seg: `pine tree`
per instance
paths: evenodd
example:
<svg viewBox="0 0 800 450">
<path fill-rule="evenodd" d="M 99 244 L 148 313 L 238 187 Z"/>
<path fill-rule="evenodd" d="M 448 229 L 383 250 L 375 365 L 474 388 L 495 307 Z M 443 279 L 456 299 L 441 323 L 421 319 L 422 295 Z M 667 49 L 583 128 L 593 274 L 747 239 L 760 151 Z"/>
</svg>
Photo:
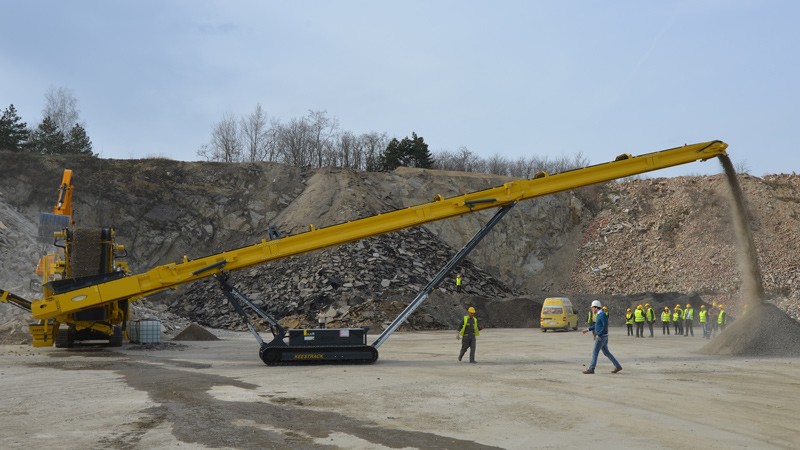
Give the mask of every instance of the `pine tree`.
<svg viewBox="0 0 800 450">
<path fill-rule="evenodd" d="M 46 116 L 43 120 L 31 134 L 30 145 L 30 151 L 35 153 L 52 154 L 57 154 L 64 153 L 66 146 L 66 141 L 64 136 L 50 117 Z"/>
<path fill-rule="evenodd" d="M 390 141 L 382 156 L 382 163 L 381 165 L 383 170 L 393 170 L 399 166 L 425 168 L 429 168 L 433 167 L 433 159 L 427 145 L 422 137 L 418 137 L 416 133 L 412 132 L 412 138 L 404 137 L 401 142 L 394 138 Z"/>
<path fill-rule="evenodd" d="M 87 135 L 85 129 L 79 124 L 75 124 L 71 130 L 65 142 L 64 153 L 75 154 L 83 154 L 93 156 L 95 156 L 92 150 L 92 145 L 91 141 Z"/>
<path fill-rule="evenodd" d="M 433 168 L 433 163 L 432 154 L 431 154 L 427 145 L 422 137 L 418 137 L 415 133 L 412 133 L 412 144 L 411 144 L 413 163 L 413 167 L 424 168 Z"/>
<path fill-rule="evenodd" d="M 6 108 L 0 118 L 0 150 L 23 151 L 26 144 L 29 138 L 29 131 L 25 122 L 19 116 L 13 104 Z"/>
</svg>

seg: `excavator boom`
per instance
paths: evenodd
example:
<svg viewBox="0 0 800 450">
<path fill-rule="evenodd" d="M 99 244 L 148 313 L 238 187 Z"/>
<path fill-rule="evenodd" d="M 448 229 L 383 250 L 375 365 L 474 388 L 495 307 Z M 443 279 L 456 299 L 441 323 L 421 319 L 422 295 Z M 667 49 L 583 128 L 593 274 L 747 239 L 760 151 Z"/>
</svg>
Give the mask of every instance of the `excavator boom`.
<svg viewBox="0 0 800 450">
<path fill-rule="evenodd" d="M 215 275 L 223 270 L 232 271 L 271 261 L 402 229 L 444 219 L 585 186 L 697 161 L 703 161 L 726 154 L 727 143 L 719 141 L 711 141 L 635 156 L 623 154 L 614 161 L 551 175 L 540 173 L 531 179 L 510 181 L 501 186 L 445 199 L 439 196 L 432 202 L 318 229 L 312 226 L 310 231 L 274 240 L 263 240 L 257 244 L 196 259 L 163 265 L 137 275 L 99 278 L 96 283 L 90 280 L 83 283 L 57 287 L 53 285 L 46 287 L 44 298 L 32 301 L 31 310 L 35 319 L 56 319 L 61 316 L 116 301 L 140 298 L 159 291 Z"/>
</svg>

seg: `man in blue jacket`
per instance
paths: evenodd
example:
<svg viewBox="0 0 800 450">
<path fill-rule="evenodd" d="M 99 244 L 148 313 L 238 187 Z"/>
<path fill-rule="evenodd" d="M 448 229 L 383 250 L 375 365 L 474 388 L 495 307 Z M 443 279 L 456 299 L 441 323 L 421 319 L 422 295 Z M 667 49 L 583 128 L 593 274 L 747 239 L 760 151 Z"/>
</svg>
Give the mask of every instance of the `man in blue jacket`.
<svg viewBox="0 0 800 450">
<path fill-rule="evenodd" d="M 595 369 L 599 353 L 602 349 L 603 354 L 610 359 L 615 368 L 612 371 L 612 373 L 617 373 L 623 369 L 616 359 L 608 349 L 608 322 L 606 314 L 602 309 L 602 305 L 599 300 L 594 300 L 591 305 L 591 309 L 595 314 L 595 323 L 581 332 L 585 334 L 589 331 L 594 331 L 595 339 L 592 359 L 589 368 L 582 373 L 587 374 L 591 374 L 595 373 Z"/>
</svg>

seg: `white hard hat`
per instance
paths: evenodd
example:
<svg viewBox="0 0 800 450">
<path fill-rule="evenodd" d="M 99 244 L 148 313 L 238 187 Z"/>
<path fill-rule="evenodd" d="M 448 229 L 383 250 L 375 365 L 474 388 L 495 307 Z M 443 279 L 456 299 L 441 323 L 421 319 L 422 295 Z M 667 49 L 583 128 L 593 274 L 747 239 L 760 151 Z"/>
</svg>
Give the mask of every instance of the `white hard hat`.
<svg viewBox="0 0 800 450">
<path fill-rule="evenodd" d="M 593 300 L 591 304 L 592 307 L 602 308 L 602 305 L 600 301 L 598 300 Z"/>
</svg>

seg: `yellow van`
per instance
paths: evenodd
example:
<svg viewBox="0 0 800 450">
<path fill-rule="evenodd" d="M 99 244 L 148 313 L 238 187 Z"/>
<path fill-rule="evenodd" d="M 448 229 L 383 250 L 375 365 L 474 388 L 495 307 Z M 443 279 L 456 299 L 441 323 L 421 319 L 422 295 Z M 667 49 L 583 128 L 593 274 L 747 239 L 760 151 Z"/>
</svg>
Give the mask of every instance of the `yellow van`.
<svg viewBox="0 0 800 450">
<path fill-rule="evenodd" d="M 552 298 L 546 298 L 543 303 L 542 310 L 540 316 L 540 326 L 543 333 L 550 329 L 556 329 L 569 330 L 571 327 L 574 331 L 578 329 L 578 317 L 569 298 L 563 297 L 556 297 Z"/>
</svg>

